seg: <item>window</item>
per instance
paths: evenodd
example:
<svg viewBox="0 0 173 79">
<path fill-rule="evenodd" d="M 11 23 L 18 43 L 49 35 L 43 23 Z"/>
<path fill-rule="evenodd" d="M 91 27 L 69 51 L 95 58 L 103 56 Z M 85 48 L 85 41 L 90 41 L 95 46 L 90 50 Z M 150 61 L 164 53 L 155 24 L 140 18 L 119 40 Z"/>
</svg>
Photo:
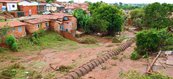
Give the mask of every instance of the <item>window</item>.
<svg viewBox="0 0 173 79">
<path fill-rule="evenodd" d="M 15 5 L 12 5 L 13 8 L 15 8 Z"/>
<path fill-rule="evenodd" d="M 66 29 L 66 32 L 68 32 L 68 29 Z"/>
<path fill-rule="evenodd" d="M 49 26 L 49 22 L 46 22 L 46 27 L 48 30 Z"/>
<path fill-rule="evenodd" d="M 39 28 L 41 27 L 41 24 L 37 24 L 36 27 Z"/>
<path fill-rule="evenodd" d="M 15 28 L 11 28 L 11 31 L 14 32 L 15 32 Z"/>
<path fill-rule="evenodd" d="M 20 25 L 18 28 L 18 32 L 22 32 L 22 27 Z"/>
<path fill-rule="evenodd" d="M 64 28 L 62 24 L 60 27 L 60 31 L 61 29 L 63 32 Z"/>
</svg>

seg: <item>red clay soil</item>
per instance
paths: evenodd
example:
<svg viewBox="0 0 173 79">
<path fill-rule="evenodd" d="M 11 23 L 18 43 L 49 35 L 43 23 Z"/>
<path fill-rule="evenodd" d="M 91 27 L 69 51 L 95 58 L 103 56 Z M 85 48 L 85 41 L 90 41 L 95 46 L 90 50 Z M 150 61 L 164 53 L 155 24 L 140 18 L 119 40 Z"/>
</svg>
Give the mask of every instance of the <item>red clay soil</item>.
<svg viewBox="0 0 173 79">
<path fill-rule="evenodd" d="M 149 61 L 146 60 L 148 59 L 141 59 L 134 61 L 130 59 L 130 54 L 134 51 L 135 45 L 134 43 L 132 46 L 127 49 L 119 55 L 115 57 L 117 59 L 110 59 L 105 63 L 104 63 L 90 72 L 86 75 L 80 78 L 81 79 L 123 79 L 120 76 L 121 73 L 124 73 L 130 71 L 134 71 L 134 70 L 143 74 L 145 74 L 147 67 L 150 61 L 150 63 L 151 63 L 154 57 L 149 58 Z M 166 67 L 164 70 L 163 66 L 161 67 L 162 66 L 158 67 L 158 65 L 156 70 L 155 68 L 155 71 L 165 74 L 171 77 L 173 77 L 173 72 L 172 74 L 173 68 L 173 66 L 164 66 Z"/>
<path fill-rule="evenodd" d="M 129 59 L 130 57 L 130 52 L 131 54 L 134 50 L 134 48 L 135 44 L 132 45 L 132 46 L 127 49 L 119 55 L 116 57 L 114 57 L 118 59 L 110 59 L 105 63 L 93 70 L 93 71 L 82 77 L 80 78 L 83 79 L 122 79 L 119 77 L 121 73 L 126 72 L 130 70 L 136 70 L 140 72 L 143 72 L 144 73 L 146 69 L 147 68 L 145 68 L 147 64 L 145 60 L 134 61 Z"/>
<path fill-rule="evenodd" d="M 43 72 L 45 73 L 50 72 L 54 72 L 54 70 L 50 67 L 50 63 L 54 68 L 59 67 L 63 65 L 66 66 L 75 66 L 72 68 L 75 68 L 83 64 L 84 63 L 88 62 L 89 60 L 93 59 L 109 50 L 114 49 L 119 45 L 117 44 L 112 44 L 110 40 L 109 39 L 109 43 L 107 39 L 106 40 L 102 39 L 103 42 L 107 41 L 106 42 L 108 43 L 100 43 L 102 44 L 98 46 L 100 47 L 89 48 L 91 47 L 87 48 L 79 48 L 75 50 L 58 51 L 54 49 L 47 49 L 43 50 L 38 53 L 34 55 L 34 54 L 29 56 L 25 56 L 20 60 L 23 60 L 22 63 L 23 64 L 28 68 L 26 69 L 30 69 L 35 70 L 39 72 Z M 59 77 L 63 75 L 63 74 L 57 72 L 58 76 L 56 77 Z M 33 64 L 34 63 L 36 64 Z"/>
</svg>

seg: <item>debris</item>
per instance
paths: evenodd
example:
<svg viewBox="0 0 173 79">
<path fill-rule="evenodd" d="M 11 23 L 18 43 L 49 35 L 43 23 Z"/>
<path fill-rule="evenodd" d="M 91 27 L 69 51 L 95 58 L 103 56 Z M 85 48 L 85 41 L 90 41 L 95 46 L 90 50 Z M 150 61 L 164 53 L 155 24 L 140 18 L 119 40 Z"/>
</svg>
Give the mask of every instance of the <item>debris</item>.
<svg viewBox="0 0 173 79">
<path fill-rule="evenodd" d="M 161 51 L 159 51 L 159 52 L 152 62 L 149 66 L 146 73 L 149 74 L 152 72 L 152 68 L 154 64 L 158 58 L 161 54 Z"/>
</svg>

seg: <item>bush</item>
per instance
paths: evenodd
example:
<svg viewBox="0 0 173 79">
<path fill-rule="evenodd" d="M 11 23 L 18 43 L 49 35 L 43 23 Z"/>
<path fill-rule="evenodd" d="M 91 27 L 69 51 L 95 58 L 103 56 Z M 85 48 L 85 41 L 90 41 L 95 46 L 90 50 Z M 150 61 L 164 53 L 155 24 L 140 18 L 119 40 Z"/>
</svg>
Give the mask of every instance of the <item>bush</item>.
<svg viewBox="0 0 173 79">
<path fill-rule="evenodd" d="M 159 34 L 157 30 L 151 29 L 153 30 L 145 30 L 140 32 L 136 35 L 136 39 L 137 51 L 140 55 L 145 55 L 147 51 L 148 52 L 155 52 L 159 50 L 160 42 L 161 40 Z"/>
<path fill-rule="evenodd" d="M 165 46 L 173 45 L 173 35 L 167 31 L 167 27 L 166 29 L 157 30 L 153 29 L 149 30 L 145 30 L 140 32 L 136 35 L 136 43 L 137 47 L 136 51 L 141 55 L 146 55 L 146 52 L 153 53 L 151 52 L 156 52 L 160 49 L 165 49 Z"/>
<path fill-rule="evenodd" d="M 139 59 L 139 55 L 135 50 L 131 55 L 131 57 L 129 57 L 133 60 L 135 60 Z"/>
<path fill-rule="evenodd" d="M 14 42 L 11 47 L 12 50 L 14 51 L 18 51 L 18 46 L 16 42 Z"/>
<path fill-rule="evenodd" d="M 118 38 L 114 37 L 113 36 L 112 43 L 120 43 L 121 42 Z"/>
<path fill-rule="evenodd" d="M 10 46 L 14 43 L 15 43 L 16 40 L 14 36 L 12 35 L 8 36 L 7 35 L 5 43 L 9 46 Z"/>
<path fill-rule="evenodd" d="M 3 71 L 2 70 L 1 75 L 2 75 L 11 79 L 13 77 L 17 74 L 15 69 L 7 69 Z"/>
<path fill-rule="evenodd" d="M 88 44 L 96 44 L 97 42 L 97 40 L 93 37 L 88 36 L 86 37 L 85 37 L 81 39 L 81 43 Z"/>
<path fill-rule="evenodd" d="M 10 48 L 12 51 L 18 51 L 18 46 L 16 42 L 16 38 L 12 35 L 8 36 L 7 35 L 5 42 Z"/>
<path fill-rule="evenodd" d="M 139 72 L 135 71 L 129 71 L 126 73 L 121 73 L 120 77 L 122 78 L 120 79 L 173 79 L 173 78 L 166 75 L 164 75 L 160 73 L 154 73 L 150 75 L 140 74 Z"/>
</svg>

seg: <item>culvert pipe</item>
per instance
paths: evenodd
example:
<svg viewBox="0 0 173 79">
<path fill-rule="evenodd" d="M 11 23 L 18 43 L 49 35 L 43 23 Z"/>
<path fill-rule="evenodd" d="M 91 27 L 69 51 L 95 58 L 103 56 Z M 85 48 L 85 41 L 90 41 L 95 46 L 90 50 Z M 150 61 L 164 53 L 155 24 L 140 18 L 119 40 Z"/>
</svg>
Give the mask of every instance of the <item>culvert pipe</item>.
<svg viewBox="0 0 173 79">
<path fill-rule="evenodd" d="M 93 59 L 86 63 L 74 70 L 68 73 L 60 78 L 56 78 L 59 79 L 79 79 L 80 77 L 85 75 L 90 72 L 97 67 L 108 60 L 108 59 L 112 58 L 112 57 L 117 55 L 121 53 L 120 52 L 124 51 L 126 49 L 132 45 L 134 41 L 134 38 L 131 39 L 127 41 L 127 42 L 122 44 L 117 48 L 116 49 L 109 52 L 104 55 L 99 57 L 95 59 Z"/>
</svg>

